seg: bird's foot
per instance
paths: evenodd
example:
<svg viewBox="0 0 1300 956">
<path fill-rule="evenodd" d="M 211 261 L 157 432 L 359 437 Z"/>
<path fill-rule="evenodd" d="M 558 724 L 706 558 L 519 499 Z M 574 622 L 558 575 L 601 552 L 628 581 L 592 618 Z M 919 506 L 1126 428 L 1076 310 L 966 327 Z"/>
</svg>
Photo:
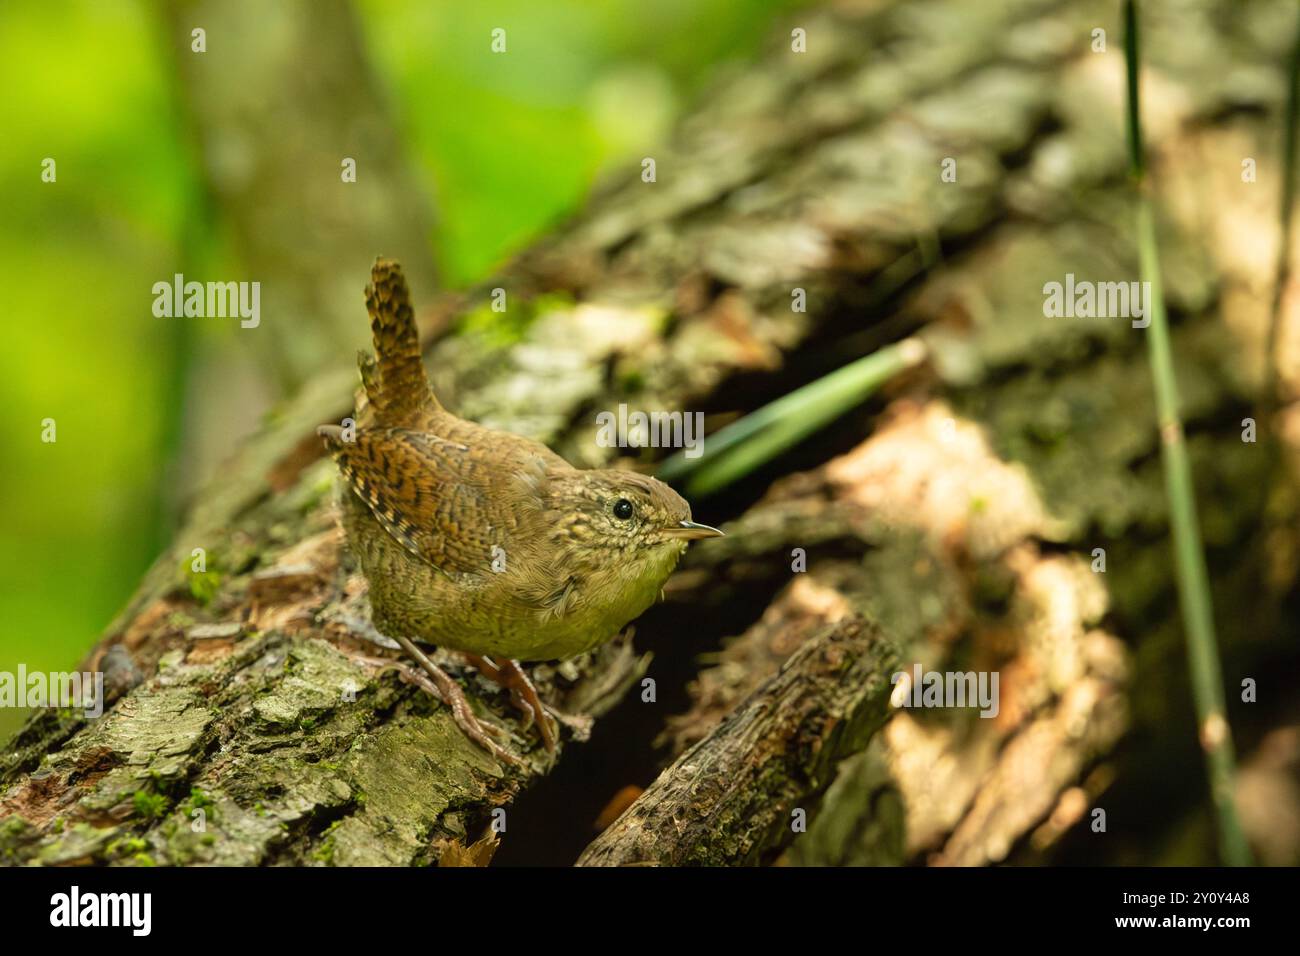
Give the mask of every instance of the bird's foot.
<svg viewBox="0 0 1300 956">
<path fill-rule="evenodd" d="M 509 764 L 517 766 L 523 764 L 521 760 L 491 739 L 488 733 L 503 734 L 502 730 L 488 723 L 482 722 L 475 716 L 461 687 L 410 640 L 398 635 L 395 641 L 421 666 L 425 675 L 406 667 L 409 676 L 420 686 L 448 706 L 456 723 L 467 736 L 490 753 Z"/>
<path fill-rule="evenodd" d="M 533 683 L 515 660 L 506 660 L 499 664 L 488 657 L 466 653 L 465 658 L 491 680 L 510 691 L 512 702 L 525 716 L 525 726 L 536 723 L 547 753 L 555 752 L 557 737 L 557 715 L 542 702 Z"/>
</svg>

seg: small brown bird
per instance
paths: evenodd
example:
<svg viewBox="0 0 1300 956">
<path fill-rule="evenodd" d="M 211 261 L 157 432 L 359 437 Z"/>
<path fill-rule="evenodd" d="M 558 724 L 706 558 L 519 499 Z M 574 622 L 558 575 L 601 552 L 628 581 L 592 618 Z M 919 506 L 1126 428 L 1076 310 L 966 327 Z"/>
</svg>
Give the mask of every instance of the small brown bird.
<svg viewBox="0 0 1300 956">
<path fill-rule="evenodd" d="M 374 627 L 400 644 L 428 673 L 465 732 L 495 754 L 515 760 L 487 737 L 456 683 L 413 644 L 413 638 L 463 652 L 475 666 L 506 688 L 536 722 L 548 751 L 555 745 L 545 706 L 517 662 L 571 657 L 607 641 L 654 602 L 690 540 L 721 535 L 721 531 L 692 521 L 689 504 L 662 481 L 623 470 L 577 470 L 543 444 L 458 418 L 439 405 L 425 374 L 408 290 L 398 263 L 382 259 L 376 261 L 366 296 L 377 360 L 363 352 L 359 357 L 361 381 L 354 436 L 334 424 L 318 428 L 345 481 L 343 520 L 346 535 L 369 583 Z"/>
</svg>

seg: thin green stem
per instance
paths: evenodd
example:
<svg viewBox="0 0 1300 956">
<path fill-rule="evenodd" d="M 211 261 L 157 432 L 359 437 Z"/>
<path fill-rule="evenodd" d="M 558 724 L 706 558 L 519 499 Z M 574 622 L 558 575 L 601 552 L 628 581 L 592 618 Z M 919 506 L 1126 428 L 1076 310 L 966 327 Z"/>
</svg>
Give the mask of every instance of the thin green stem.
<svg viewBox="0 0 1300 956">
<path fill-rule="evenodd" d="M 1300 112 L 1300 14 L 1296 22 L 1296 33 L 1289 64 L 1282 164 L 1282 181 L 1279 216 L 1280 238 L 1266 351 L 1265 394 L 1270 430 L 1275 432 L 1274 421 L 1276 408 L 1282 397 L 1280 393 L 1280 372 L 1277 353 L 1281 326 L 1282 299 L 1290 277 L 1292 213 L 1295 200 L 1295 191 L 1297 144 L 1297 117 Z"/>
<path fill-rule="evenodd" d="M 1234 794 L 1235 758 L 1225 705 L 1208 576 L 1196 512 L 1193 478 L 1179 414 L 1179 398 L 1161 283 L 1154 210 L 1148 182 L 1140 122 L 1139 73 L 1139 34 L 1136 0 L 1125 0 L 1125 46 L 1128 68 L 1128 122 L 1130 173 L 1137 187 L 1137 239 L 1142 277 L 1147 289 L 1149 324 L 1146 330 L 1149 358 L 1153 381 L 1180 601 L 1185 625 L 1192 690 L 1196 705 L 1201 746 L 1205 751 L 1210 788 L 1218 822 L 1221 856 L 1228 865 L 1251 865 L 1251 854 L 1236 811 Z"/>
<path fill-rule="evenodd" d="M 693 497 L 704 497 L 740 479 L 859 403 L 893 376 L 923 360 L 927 352 L 921 340 L 907 339 L 882 348 L 772 402 L 708 437 L 706 455 L 691 460 L 681 452 L 664 462 L 657 474 L 661 479 L 675 481 L 686 477 L 686 493 Z"/>
</svg>

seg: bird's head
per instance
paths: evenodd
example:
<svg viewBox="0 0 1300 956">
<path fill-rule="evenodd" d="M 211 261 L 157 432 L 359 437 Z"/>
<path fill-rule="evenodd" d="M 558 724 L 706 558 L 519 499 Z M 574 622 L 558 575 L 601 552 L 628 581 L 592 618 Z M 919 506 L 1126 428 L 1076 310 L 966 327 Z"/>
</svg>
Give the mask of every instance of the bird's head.
<svg viewBox="0 0 1300 956">
<path fill-rule="evenodd" d="M 646 560 L 671 556 L 674 563 L 685 550 L 688 541 L 723 535 L 718 529 L 692 522 L 690 505 L 668 485 L 652 477 L 622 470 L 577 470 L 553 482 L 549 490 L 548 511 L 554 516 L 558 533 L 566 545 L 589 555 L 593 563 Z"/>
</svg>

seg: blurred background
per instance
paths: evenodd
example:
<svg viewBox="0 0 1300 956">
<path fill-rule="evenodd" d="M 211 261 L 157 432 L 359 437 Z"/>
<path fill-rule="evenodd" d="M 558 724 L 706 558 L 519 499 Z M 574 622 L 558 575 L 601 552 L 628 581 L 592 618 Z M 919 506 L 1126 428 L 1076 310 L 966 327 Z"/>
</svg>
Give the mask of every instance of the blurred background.
<svg viewBox="0 0 1300 956">
<path fill-rule="evenodd" d="M 171 322 L 153 317 L 151 286 L 183 269 L 189 279 L 270 279 L 263 265 L 250 271 L 246 259 L 267 247 L 312 246 L 313 234 L 330 229 L 291 201 L 260 237 L 243 242 L 255 216 L 229 170 L 251 157 L 203 155 L 205 125 L 224 121 L 229 108 L 253 131 L 312 139 L 305 126 L 351 95 L 400 133 L 400 172 L 412 192 L 408 212 L 427 224 L 408 239 L 424 243 L 416 294 L 473 283 L 581 201 L 601 170 L 657 143 L 707 77 L 751 56 L 786 3 L 755 0 L 464 3 L 362 0 L 347 8 L 254 5 L 261 30 L 233 32 L 238 49 L 221 49 L 217 101 L 184 68 L 169 37 L 206 24 L 208 43 L 224 47 L 219 6 L 122 1 L 16 2 L 0 6 L 0 120 L 4 215 L 0 222 L 0 302 L 10 320 L 0 358 L 0 399 L 20 433 L 56 419 L 58 442 L 14 441 L 0 471 L 0 500 L 10 503 L 0 529 L 0 670 L 71 668 L 117 612 L 165 544 L 193 488 L 266 413 L 320 364 L 347 358 L 367 337 L 358 295 L 369 265 L 366 253 L 343 277 L 338 349 L 300 347 L 301 358 L 286 361 L 282 350 L 329 337 L 325 319 L 304 307 L 297 344 L 243 331 L 232 321 Z M 284 42 L 261 68 L 301 79 L 301 87 L 271 95 L 250 72 L 230 67 Z M 392 135 L 382 128 L 349 130 L 362 186 L 375 178 L 374 139 Z M 325 49 L 355 39 L 358 71 L 342 79 L 317 74 Z M 491 30 L 506 25 L 509 57 L 490 55 Z M 18 726 L 22 712 L 0 708 L 0 737 Z M 41 161 L 56 159 L 56 184 L 41 182 Z M 288 38 L 294 16 L 313 21 L 300 39 Z M 304 286 L 330 269 L 319 262 L 299 274 Z"/>
</svg>

